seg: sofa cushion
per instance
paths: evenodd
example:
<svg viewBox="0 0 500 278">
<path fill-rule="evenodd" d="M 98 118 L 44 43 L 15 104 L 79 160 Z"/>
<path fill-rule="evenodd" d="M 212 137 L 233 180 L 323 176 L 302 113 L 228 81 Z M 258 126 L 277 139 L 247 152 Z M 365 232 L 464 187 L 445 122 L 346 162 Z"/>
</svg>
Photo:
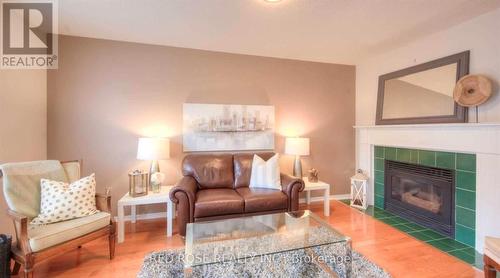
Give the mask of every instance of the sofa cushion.
<svg viewBox="0 0 500 278">
<path fill-rule="evenodd" d="M 92 232 L 109 225 L 110 221 L 110 214 L 105 212 L 98 212 L 98 213 L 88 216 L 52 224 L 44 225 L 30 225 L 28 231 L 29 244 L 33 252 L 36 252 L 47 248 L 79 237 Z"/>
<path fill-rule="evenodd" d="M 269 189 L 251 188 L 244 187 L 236 189 L 238 193 L 244 200 L 245 213 L 259 212 L 266 211 L 278 210 L 287 209 L 287 205 L 288 201 L 287 196 L 281 191 L 273 190 Z"/>
<path fill-rule="evenodd" d="M 253 158 L 254 154 L 252 153 L 241 153 L 239 154 L 234 154 L 234 178 L 235 188 L 244 187 L 248 187 L 250 183 L 251 174 Z M 261 152 L 257 153 L 254 153 L 266 161 L 276 153 L 270 152 Z"/>
<path fill-rule="evenodd" d="M 196 195 L 194 215 L 195 218 L 212 216 L 223 215 L 236 214 L 244 212 L 244 203 L 242 198 L 235 190 L 231 189 L 206 189 L 204 190 L 199 190 Z"/>
<path fill-rule="evenodd" d="M 185 156 L 183 160 L 183 176 L 191 176 L 195 178 L 198 184 L 199 189 L 231 188 L 233 188 L 233 158 L 231 154 L 193 154 Z"/>
</svg>

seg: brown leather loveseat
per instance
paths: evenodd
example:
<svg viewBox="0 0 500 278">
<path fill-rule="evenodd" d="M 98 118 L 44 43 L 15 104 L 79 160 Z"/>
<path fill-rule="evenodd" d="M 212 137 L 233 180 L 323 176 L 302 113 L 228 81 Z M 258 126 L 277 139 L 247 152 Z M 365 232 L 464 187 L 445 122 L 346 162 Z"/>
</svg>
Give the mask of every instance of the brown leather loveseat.
<svg viewBox="0 0 500 278">
<path fill-rule="evenodd" d="M 253 153 L 238 153 L 236 154 L 191 154 L 186 156 L 182 163 L 183 178 L 178 183 L 170 192 L 170 198 L 177 206 L 179 231 L 180 235 L 185 236 L 187 223 L 249 215 L 254 215 L 298 210 L 299 194 L 304 188 L 303 180 L 281 173 L 282 190 L 260 189 L 249 189 Z M 256 153 L 265 160 L 269 159 L 275 153 Z"/>
</svg>

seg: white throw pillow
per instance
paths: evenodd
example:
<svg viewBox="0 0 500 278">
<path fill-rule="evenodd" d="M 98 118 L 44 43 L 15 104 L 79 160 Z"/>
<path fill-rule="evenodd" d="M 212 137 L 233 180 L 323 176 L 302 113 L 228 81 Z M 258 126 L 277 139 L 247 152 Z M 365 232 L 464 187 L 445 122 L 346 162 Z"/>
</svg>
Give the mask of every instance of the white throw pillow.
<svg viewBox="0 0 500 278">
<path fill-rule="evenodd" d="M 265 161 L 260 157 L 258 155 L 254 155 L 252 165 L 250 184 L 249 187 L 252 188 L 263 188 L 270 189 L 281 190 L 280 170 L 279 165 L 279 156 L 280 155 L 276 154 L 267 161 Z"/>
<path fill-rule="evenodd" d="M 41 179 L 41 190 L 40 213 L 37 217 L 32 220 L 31 224 L 37 225 L 48 224 L 72 219 L 92 215 L 98 212 L 95 199 L 96 188 L 95 173 L 70 184 L 46 179 Z"/>
</svg>

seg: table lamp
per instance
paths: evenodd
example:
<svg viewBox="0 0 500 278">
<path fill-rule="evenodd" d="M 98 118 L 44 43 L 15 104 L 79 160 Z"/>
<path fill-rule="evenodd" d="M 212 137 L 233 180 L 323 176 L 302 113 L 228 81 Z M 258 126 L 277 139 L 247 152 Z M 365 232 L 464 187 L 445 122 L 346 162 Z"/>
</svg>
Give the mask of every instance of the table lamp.
<svg viewBox="0 0 500 278">
<path fill-rule="evenodd" d="M 310 150 L 309 148 L 310 142 L 309 138 L 293 137 L 287 137 L 285 143 L 285 154 L 295 155 L 295 159 L 293 169 L 293 176 L 297 177 L 302 178 L 302 167 L 301 163 L 300 156 L 306 156 L 310 154 Z"/>
<path fill-rule="evenodd" d="M 150 178 L 154 174 L 160 172 L 158 160 L 165 160 L 170 158 L 170 152 L 169 148 L 170 146 L 168 138 L 139 138 L 138 144 L 137 159 L 142 160 L 151 160 L 150 173 Z"/>
</svg>

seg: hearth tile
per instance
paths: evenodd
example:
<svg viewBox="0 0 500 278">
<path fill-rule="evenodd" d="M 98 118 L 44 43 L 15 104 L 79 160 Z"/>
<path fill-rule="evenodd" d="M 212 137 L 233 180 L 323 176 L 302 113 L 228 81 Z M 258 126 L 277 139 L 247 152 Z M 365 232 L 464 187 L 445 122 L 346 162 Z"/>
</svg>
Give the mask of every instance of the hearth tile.
<svg viewBox="0 0 500 278">
<path fill-rule="evenodd" d="M 436 232 L 432 230 L 425 230 L 421 232 L 426 235 L 427 236 L 428 236 L 433 240 L 443 239 L 447 237 L 443 235 Z"/>
<path fill-rule="evenodd" d="M 476 174 L 472 172 L 466 172 L 458 170 L 456 172 L 456 187 L 468 190 L 475 191 L 476 187 Z"/>
<path fill-rule="evenodd" d="M 459 206 L 473 210 L 475 210 L 476 204 L 476 199 L 475 192 L 465 190 L 458 188 L 456 190 L 456 205 Z"/>
<path fill-rule="evenodd" d="M 384 171 L 385 167 L 385 160 L 382 158 L 375 158 L 375 170 L 382 171 Z"/>
<path fill-rule="evenodd" d="M 393 160 L 397 160 L 397 150 L 396 148 L 386 147 L 385 150 L 385 159 Z"/>
<path fill-rule="evenodd" d="M 412 149 L 410 151 L 410 163 L 418 164 L 418 150 Z"/>
<path fill-rule="evenodd" d="M 482 270 L 482 255 L 474 250 L 475 231 L 466 227 L 458 228 L 463 226 L 457 223 L 455 231 L 457 239 L 455 240 L 440 234 L 430 229 L 424 227 L 388 212 L 383 209 L 372 206 L 369 206 L 365 213 L 372 216 L 377 219 L 388 224 L 401 231 L 417 239 L 425 242 L 476 267 Z M 463 243 L 456 240 L 468 240 L 470 241 Z M 375 195 L 376 199 L 379 197 L 383 200 L 383 196 L 379 196 Z"/>
<path fill-rule="evenodd" d="M 456 250 L 455 248 L 444 243 L 440 240 L 436 240 L 432 241 L 428 241 L 427 243 L 445 252 L 447 252 L 451 251 Z"/>
<path fill-rule="evenodd" d="M 414 230 L 412 231 L 421 231 L 426 230 L 426 228 L 417 224 L 413 223 L 408 223 L 410 224 L 406 224 L 404 225 L 410 228 Z"/>
<path fill-rule="evenodd" d="M 397 226 L 411 223 L 405 219 L 402 218 L 397 216 L 391 216 L 393 217 L 377 218 L 381 221 L 385 223 L 393 226 Z"/>
<path fill-rule="evenodd" d="M 410 235 L 420 240 L 424 241 L 428 241 L 434 239 L 423 232 L 428 231 L 426 230 L 425 230 L 423 231 L 409 232 Z"/>
<path fill-rule="evenodd" d="M 449 169 L 455 169 L 455 153 L 443 152 L 436 152 L 436 166 L 440 168 Z"/>
<path fill-rule="evenodd" d="M 463 225 L 472 229 L 475 229 L 475 212 L 476 211 L 463 208 L 457 206 L 456 209 L 456 223 Z"/>
<path fill-rule="evenodd" d="M 375 157 L 378 158 L 384 158 L 384 147 L 380 146 L 376 146 L 374 147 L 375 151 Z"/>
<path fill-rule="evenodd" d="M 390 218 L 386 218 L 378 219 L 381 221 L 392 226 L 393 226 L 399 223 L 398 220 L 392 217 L 388 217 Z"/>
<path fill-rule="evenodd" d="M 456 240 L 467 245 L 471 246 L 475 246 L 475 230 L 466 227 L 459 224 L 456 224 L 455 229 L 455 236 Z"/>
<path fill-rule="evenodd" d="M 382 210 L 375 210 L 373 216 L 374 218 L 379 219 L 386 218 L 390 218 L 394 217 L 394 215 L 390 213 L 386 212 Z"/>
<path fill-rule="evenodd" d="M 375 195 L 375 206 L 379 208 L 382 208 L 383 210 L 384 204 L 384 198 L 383 196 Z"/>
<path fill-rule="evenodd" d="M 384 184 L 376 183 L 375 184 L 375 194 L 383 196 L 384 194 Z"/>
<path fill-rule="evenodd" d="M 447 245 L 451 247 L 455 250 L 460 249 L 464 249 L 470 247 L 466 245 L 455 240 L 449 238 L 445 238 L 438 241 L 440 242 Z"/>
<path fill-rule="evenodd" d="M 365 211 L 364 209 L 364 213 L 373 217 L 374 214 L 376 209 L 378 209 L 371 205 L 369 205 Z M 359 210 L 362 212 L 363 212 L 363 210 Z M 350 199 L 349 202 L 348 204 L 350 204 Z"/>
<path fill-rule="evenodd" d="M 375 171 L 375 182 L 379 183 L 384 184 L 384 172 L 380 171 Z"/>
<path fill-rule="evenodd" d="M 407 163 L 411 161 L 411 153 L 409 149 L 405 149 L 399 148 L 397 150 L 397 161 L 403 162 L 407 162 Z"/>
<path fill-rule="evenodd" d="M 461 251 L 464 252 L 468 253 L 472 256 L 473 254 L 474 256 L 475 250 L 473 247 L 467 246 L 467 247 L 459 249 L 456 249 Z"/>
<path fill-rule="evenodd" d="M 401 224 L 402 225 L 395 225 L 394 227 L 399 230 L 404 231 L 402 232 L 408 233 L 412 231 L 413 231 L 413 229 L 405 225 Z"/>
<path fill-rule="evenodd" d="M 434 167 L 436 166 L 436 152 L 432 151 L 419 150 L 418 152 L 419 158 L 419 164 Z"/>
<path fill-rule="evenodd" d="M 448 253 L 470 264 L 474 264 L 475 262 L 475 256 L 469 252 L 464 251 L 460 250 L 455 250 Z"/>
<path fill-rule="evenodd" d="M 401 217 L 397 216 L 394 217 L 394 218 L 397 222 L 396 226 L 397 225 L 404 224 L 410 224 L 411 222 Z"/>
<path fill-rule="evenodd" d="M 457 169 L 469 171 L 476 172 L 476 155 L 474 154 L 469 154 L 457 153 Z"/>
</svg>

